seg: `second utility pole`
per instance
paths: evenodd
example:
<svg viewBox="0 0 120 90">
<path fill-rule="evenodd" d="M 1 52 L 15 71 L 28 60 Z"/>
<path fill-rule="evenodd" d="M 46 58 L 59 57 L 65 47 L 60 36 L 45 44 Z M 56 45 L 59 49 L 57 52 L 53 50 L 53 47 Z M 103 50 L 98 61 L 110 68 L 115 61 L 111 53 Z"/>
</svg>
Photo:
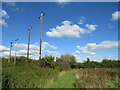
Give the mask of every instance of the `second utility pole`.
<svg viewBox="0 0 120 90">
<path fill-rule="evenodd" d="M 14 60 L 14 67 L 16 64 L 16 60 L 17 52 L 17 45 L 16 47 L 16 48 Z M 18 41 L 19 39 L 14 40 L 16 41 L 16 46 L 17 44 L 18 46 Z"/>
<path fill-rule="evenodd" d="M 32 28 L 31 25 L 28 29 L 28 45 L 27 56 L 26 61 L 26 65 L 28 65 L 29 54 L 29 50 L 30 38 L 30 32 Z"/>
<path fill-rule="evenodd" d="M 39 58 L 39 65 L 42 66 L 41 58 L 42 48 L 42 22 L 43 16 L 46 14 L 42 12 L 41 13 L 41 14 L 39 18 L 40 20 L 40 45 Z"/>
</svg>

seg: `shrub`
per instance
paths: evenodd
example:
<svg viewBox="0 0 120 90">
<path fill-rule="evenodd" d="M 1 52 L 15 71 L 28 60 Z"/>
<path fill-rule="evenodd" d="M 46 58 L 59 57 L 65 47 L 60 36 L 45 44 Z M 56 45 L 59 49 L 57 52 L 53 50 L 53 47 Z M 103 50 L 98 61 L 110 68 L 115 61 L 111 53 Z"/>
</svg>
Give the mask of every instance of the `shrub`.
<svg viewBox="0 0 120 90">
<path fill-rule="evenodd" d="M 45 88 L 48 81 L 52 79 L 56 79 L 57 75 L 58 75 L 59 71 L 54 69 L 48 68 L 41 68 L 38 66 L 32 66 L 28 65 L 30 66 L 25 66 L 13 67 L 9 67 L 3 68 L 2 79 L 2 87 L 5 88 Z"/>
<path fill-rule="evenodd" d="M 71 68 L 70 64 L 64 61 L 57 61 L 55 67 L 56 68 L 60 70 L 61 71 L 66 71 L 71 69 Z"/>
</svg>

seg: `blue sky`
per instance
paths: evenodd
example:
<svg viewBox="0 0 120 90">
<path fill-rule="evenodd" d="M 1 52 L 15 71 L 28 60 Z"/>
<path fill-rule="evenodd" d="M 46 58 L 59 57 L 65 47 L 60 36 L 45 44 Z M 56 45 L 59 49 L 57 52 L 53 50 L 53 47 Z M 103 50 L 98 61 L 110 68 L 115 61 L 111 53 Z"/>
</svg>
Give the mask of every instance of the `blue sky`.
<svg viewBox="0 0 120 90">
<path fill-rule="evenodd" d="M 101 3 L 85 2 L 87 3 L 79 2 L 75 2 L 77 3 L 71 2 L 72 3 L 61 4 L 53 2 L 20 2 L 12 3 L 14 2 L 10 3 L 4 3 L 2 4 L 2 8 L 6 13 L 7 14 L 3 14 L 2 19 L 3 17 L 4 22 L 0 23 L 3 25 L 2 28 L 2 46 L 8 50 L 10 45 L 10 41 L 12 40 L 13 41 L 17 38 L 19 38 L 19 45 L 14 45 L 13 50 L 13 55 L 16 48 L 15 47 L 19 48 L 18 49 L 18 54 L 22 55 L 27 54 L 23 52 L 27 49 L 25 47 L 27 44 L 27 29 L 30 25 L 33 27 L 31 31 L 31 45 L 35 45 L 32 47 L 38 47 L 39 45 L 39 41 L 40 25 L 38 17 L 40 16 L 40 12 L 43 11 L 46 13 L 43 20 L 43 51 L 42 55 L 48 54 L 46 55 L 60 56 L 61 54 L 65 54 L 67 53 L 75 55 L 77 59 L 77 61 L 82 61 L 86 59 L 86 57 L 90 57 L 90 59 L 99 61 L 103 58 L 110 58 L 114 59 L 116 58 L 118 54 L 117 55 L 118 42 L 117 44 L 118 38 L 118 23 L 119 17 L 117 16 L 118 10 L 118 3 L 113 2 Z M 31 58 L 38 58 L 38 51 L 34 54 L 33 55 L 31 50 Z M 2 53 L 4 53 L 3 50 Z M 22 50 L 24 51 L 19 51 Z"/>
</svg>

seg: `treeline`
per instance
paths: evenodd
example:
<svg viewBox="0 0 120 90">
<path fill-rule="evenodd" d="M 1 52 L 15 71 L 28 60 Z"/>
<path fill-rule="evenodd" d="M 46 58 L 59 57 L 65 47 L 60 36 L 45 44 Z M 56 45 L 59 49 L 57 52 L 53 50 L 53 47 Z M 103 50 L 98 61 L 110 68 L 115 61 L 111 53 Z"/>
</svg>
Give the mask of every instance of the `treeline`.
<svg viewBox="0 0 120 90">
<path fill-rule="evenodd" d="M 119 63 L 120 61 L 118 60 L 113 60 L 103 59 L 102 62 L 92 61 L 88 58 L 83 63 L 77 62 L 76 63 L 76 59 L 74 55 L 64 54 L 66 55 L 61 55 L 61 56 L 56 58 L 56 59 L 55 61 L 55 57 L 51 56 L 47 56 L 43 57 L 41 61 L 42 63 L 41 62 L 41 67 L 46 67 L 55 69 L 56 68 L 60 70 L 61 71 L 68 70 L 72 68 L 72 69 L 75 68 L 117 68 L 119 67 Z M 16 62 L 16 66 L 18 66 L 25 65 L 26 63 L 26 57 L 22 56 L 18 57 L 17 56 Z M 14 57 L 13 59 L 12 57 L 10 63 L 7 62 L 8 59 L 4 58 L 3 58 L 2 59 L 2 66 L 4 67 L 9 66 L 7 67 L 12 66 L 13 66 Z M 29 65 L 38 65 L 38 60 L 29 59 Z"/>
</svg>

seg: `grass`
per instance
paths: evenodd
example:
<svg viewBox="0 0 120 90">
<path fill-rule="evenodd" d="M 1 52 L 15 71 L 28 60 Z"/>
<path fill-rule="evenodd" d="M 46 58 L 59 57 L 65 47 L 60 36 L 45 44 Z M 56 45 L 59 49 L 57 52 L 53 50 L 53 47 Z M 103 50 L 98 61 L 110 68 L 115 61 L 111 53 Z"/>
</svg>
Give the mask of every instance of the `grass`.
<svg viewBox="0 0 120 90">
<path fill-rule="evenodd" d="M 76 88 L 119 88 L 119 84 L 118 82 L 119 78 L 119 74 L 118 69 L 81 69 L 77 71 L 76 76 Z"/>
<path fill-rule="evenodd" d="M 54 81 L 55 77 L 56 79 L 59 73 L 59 71 L 54 69 L 48 68 L 42 68 L 38 66 L 21 66 L 17 67 L 9 67 L 3 68 L 2 77 L 2 87 L 5 88 L 46 88 L 47 85 L 49 80 L 52 79 L 53 79 Z"/>
<path fill-rule="evenodd" d="M 57 78 L 59 79 L 57 79 L 53 82 L 49 88 L 75 88 L 74 84 L 75 82 L 74 83 L 75 79 L 75 71 L 77 70 L 73 70 L 63 73 L 63 75 L 61 75 Z"/>
</svg>

